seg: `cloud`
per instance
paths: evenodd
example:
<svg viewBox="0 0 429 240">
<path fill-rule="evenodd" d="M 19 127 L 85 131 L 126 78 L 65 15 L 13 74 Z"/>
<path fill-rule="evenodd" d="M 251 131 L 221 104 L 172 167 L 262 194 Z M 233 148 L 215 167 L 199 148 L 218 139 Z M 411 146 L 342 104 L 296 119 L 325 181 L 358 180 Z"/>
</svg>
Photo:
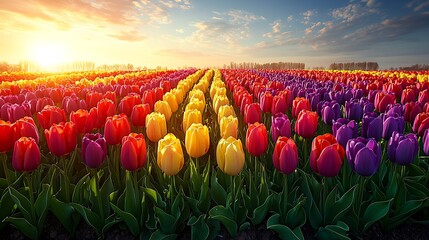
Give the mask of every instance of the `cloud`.
<svg viewBox="0 0 429 240">
<path fill-rule="evenodd" d="M 351 3 L 344 7 L 335 9 L 331 12 L 331 15 L 334 19 L 346 22 L 352 22 L 359 19 L 364 16 L 368 14 L 368 12 L 364 10 L 362 6 L 359 4 L 355 3 Z"/>
<path fill-rule="evenodd" d="M 303 20 L 302 23 L 306 25 L 310 23 L 312 17 L 316 15 L 317 15 L 317 11 L 315 10 L 308 10 L 304 12 L 301 15 L 303 16 Z"/>
<path fill-rule="evenodd" d="M 314 24 L 310 27 L 306 29 L 305 30 L 305 34 L 309 34 L 313 32 L 314 30 L 315 29 L 321 26 L 322 24 L 322 22 L 318 22 Z"/>
<path fill-rule="evenodd" d="M 163 56 L 175 57 L 182 58 L 197 57 L 205 57 L 210 55 L 206 53 L 199 51 L 191 51 L 179 49 L 163 49 L 156 52 L 156 55 Z"/>
<path fill-rule="evenodd" d="M 231 10 L 222 13 L 214 11 L 211 20 L 205 21 L 199 21 L 192 24 L 195 29 L 188 40 L 194 43 L 204 44 L 211 47 L 218 46 L 233 48 L 236 48 L 240 46 L 240 41 L 250 37 L 250 26 L 253 22 L 266 20 L 263 16 L 259 16 L 243 10 Z"/>
<path fill-rule="evenodd" d="M 187 10 L 192 7 L 191 3 L 187 0 L 163 0 L 159 1 L 151 0 L 138 0 L 132 1 L 110 0 L 93 1 L 79 0 L 70 1 L 68 0 L 57 0 L 53 1 L 39 0 L 27 0 L 24 4 L 18 1 L 0 1 L 0 15 L 8 17 L 2 17 L 2 23 L 0 23 L 0 29 L 11 31 L 21 31 L 26 28 L 30 28 L 34 30 L 54 30 L 67 31 L 77 28 L 90 28 L 95 31 L 104 30 L 106 35 L 127 41 L 134 41 L 144 38 L 138 34 L 135 34 L 143 24 L 166 24 L 170 22 L 169 10 L 174 8 Z"/>
<path fill-rule="evenodd" d="M 377 0 L 362 0 L 362 2 L 366 3 L 366 6 L 371 7 L 375 7 L 379 4 L 375 1 Z"/>
<path fill-rule="evenodd" d="M 119 40 L 125 41 L 129 41 L 131 42 L 136 41 L 140 41 L 145 39 L 146 37 L 142 35 L 141 34 L 140 32 L 133 30 L 129 30 L 131 31 L 121 31 L 117 33 L 111 34 L 110 36 Z"/>
<path fill-rule="evenodd" d="M 175 29 L 176 32 L 180 33 L 184 33 L 184 29 L 180 28 L 179 29 Z"/>
<path fill-rule="evenodd" d="M 307 36 L 303 40 L 303 44 L 309 44 L 318 49 L 323 50 L 330 51 L 334 50 L 338 52 L 351 52 L 370 49 L 371 48 L 378 44 L 402 40 L 412 33 L 429 28 L 428 21 L 429 23 L 429 13 L 425 13 L 417 14 L 413 13 L 402 17 L 386 19 L 374 24 L 347 31 L 341 31 L 337 28 L 342 24 L 329 23 L 331 24 L 324 23 L 325 27 L 320 30 L 318 35 L 312 36 Z M 413 38 L 407 38 L 407 42 L 412 42 Z"/>
<path fill-rule="evenodd" d="M 295 44 L 298 42 L 296 38 L 292 38 L 291 32 L 283 31 L 282 30 L 282 21 L 279 19 L 270 24 L 271 26 L 271 31 L 263 34 L 263 37 L 268 39 L 260 42 L 255 45 L 254 48 L 259 49 L 270 48 L 278 46 L 283 46 L 287 44 Z"/>
</svg>

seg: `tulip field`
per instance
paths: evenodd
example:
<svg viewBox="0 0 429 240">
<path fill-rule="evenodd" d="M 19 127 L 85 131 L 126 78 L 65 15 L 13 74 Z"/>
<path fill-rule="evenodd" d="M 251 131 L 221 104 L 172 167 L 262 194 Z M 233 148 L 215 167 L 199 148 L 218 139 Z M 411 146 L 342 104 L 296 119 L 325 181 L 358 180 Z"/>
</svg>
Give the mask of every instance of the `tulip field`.
<svg viewBox="0 0 429 240">
<path fill-rule="evenodd" d="M 241 231 L 262 226 L 280 239 L 304 239 L 303 227 L 309 228 L 317 239 L 343 239 L 360 238 L 376 224 L 387 231 L 406 223 L 429 224 L 429 84 L 429 72 L 387 71 L 269 70 L 188 69 L 184 70 L 156 70 L 120 72 L 32 73 L 14 72 L 0 74 L 0 230 L 15 229 L 30 239 L 42 238 L 48 215 L 57 219 L 72 239 L 81 226 L 86 224 L 100 239 L 118 225 L 137 239 L 211 239 L 237 236 Z"/>
</svg>

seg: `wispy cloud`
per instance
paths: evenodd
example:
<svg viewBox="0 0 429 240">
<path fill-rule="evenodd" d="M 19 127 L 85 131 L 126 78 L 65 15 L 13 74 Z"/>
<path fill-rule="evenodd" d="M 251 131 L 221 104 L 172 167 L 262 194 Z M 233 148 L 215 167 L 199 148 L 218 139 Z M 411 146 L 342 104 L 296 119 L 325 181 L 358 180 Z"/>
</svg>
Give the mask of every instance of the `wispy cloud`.
<svg viewBox="0 0 429 240">
<path fill-rule="evenodd" d="M 313 17 L 317 15 L 317 11 L 313 9 L 314 10 L 308 10 L 302 13 L 303 19 L 302 23 L 306 25 L 310 23 L 312 18 Z"/>
<path fill-rule="evenodd" d="M 192 7 L 191 3 L 187 0 L 164 0 L 160 1 L 148 0 L 125 1 L 117 0 L 88 1 L 80 0 L 73 1 L 65 0 L 46 1 L 44 0 L 28 0 L 24 3 L 17 1 L 0 1 L 0 15 L 9 17 L 2 19 L 2 23 L 0 23 L 0 29 L 11 31 L 21 31 L 29 28 L 35 30 L 46 30 L 50 28 L 54 30 L 66 31 L 81 27 L 90 28 L 96 31 L 104 30 L 106 35 L 126 41 L 135 41 L 144 39 L 138 31 L 139 27 L 146 24 L 166 24 L 171 22 L 169 12 L 169 10 L 174 8 L 181 9 L 188 9 Z"/>
<path fill-rule="evenodd" d="M 265 17 L 241 10 L 231 10 L 222 13 L 215 11 L 214 14 L 209 21 L 199 21 L 192 24 L 195 30 L 191 35 L 189 39 L 190 41 L 195 42 L 209 46 L 215 46 L 219 45 L 225 48 L 236 48 L 240 46 L 240 41 L 250 37 L 250 26 L 253 22 L 260 21 L 264 21 Z"/>
</svg>

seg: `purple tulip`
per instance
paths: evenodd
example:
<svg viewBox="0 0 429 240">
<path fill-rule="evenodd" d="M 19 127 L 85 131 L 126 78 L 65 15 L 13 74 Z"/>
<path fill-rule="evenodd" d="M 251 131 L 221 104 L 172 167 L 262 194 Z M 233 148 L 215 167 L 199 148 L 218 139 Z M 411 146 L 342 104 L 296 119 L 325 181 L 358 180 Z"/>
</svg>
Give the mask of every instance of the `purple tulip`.
<svg viewBox="0 0 429 240">
<path fill-rule="evenodd" d="M 361 97 L 360 102 L 363 107 L 363 111 L 364 115 L 365 113 L 374 112 L 375 108 L 374 104 L 370 102 L 368 98 L 362 98 Z"/>
<path fill-rule="evenodd" d="M 351 120 L 359 121 L 362 119 L 363 115 L 363 108 L 361 104 L 358 99 L 353 99 L 351 100 L 346 102 L 345 105 L 345 117 Z"/>
<path fill-rule="evenodd" d="M 283 136 L 290 138 L 292 134 L 291 133 L 291 123 L 287 116 L 288 115 L 286 115 L 282 113 L 278 113 L 271 117 L 273 118 L 272 119 L 271 130 L 272 139 L 275 143 L 277 141 L 278 137 Z"/>
<path fill-rule="evenodd" d="M 386 112 L 387 110 L 387 115 L 392 116 L 396 114 L 399 116 L 403 117 L 404 113 L 403 111 L 403 107 L 402 104 L 389 104 L 387 107 Z"/>
<path fill-rule="evenodd" d="M 353 98 L 358 99 L 362 98 L 364 95 L 364 93 L 362 89 L 352 89 L 353 94 Z"/>
<path fill-rule="evenodd" d="M 366 139 L 361 137 L 357 137 L 359 138 L 349 140 L 347 144 L 346 150 L 346 154 L 349 164 L 353 171 L 357 173 L 362 176 L 370 176 L 374 175 L 377 171 L 379 167 L 381 160 L 381 151 L 380 147 L 377 142 L 373 139 Z"/>
<path fill-rule="evenodd" d="M 345 118 L 339 118 L 338 120 L 334 122 L 332 126 L 332 130 L 333 134 L 340 145 L 346 148 L 347 143 L 350 139 L 359 137 L 358 136 L 358 124 L 353 120 L 349 120 Z"/>
<path fill-rule="evenodd" d="M 393 132 L 398 132 L 402 134 L 404 131 L 405 126 L 405 122 L 404 118 L 399 116 L 396 114 L 392 116 L 390 116 L 386 114 L 387 115 L 383 115 L 383 126 L 382 137 L 387 140 L 388 139 L 392 136 Z"/>
<path fill-rule="evenodd" d="M 82 157 L 83 161 L 88 167 L 92 168 L 96 168 L 100 167 L 104 160 L 105 160 L 107 152 L 107 146 L 105 138 L 99 133 L 91 134 L 93 133 L 86 133 L 82 140 Z"/>
<path fill-rule="evenodd" d="M 423 151 L 425 155 L 429 155 L 429 129 L 426 129 L 423 136 L 422 140 L 423 144 Z"/>
<path fill-rule="evenodd" d="M 383 126 L 383 122 L 381 116 L 379 116 L 374 112 L 370 113 L 368 113 L 364 114 L 362 121 L 362 136 L 365 138 L 373 138 L 377 141 L 381 139 L 382 135 Z"/>
<path fill-rule="evenodd" d="M 400 165 L 407 165 L 412 163 L 417 156 L 419 147 L 417 137 L 415 134 L 410 134 L 404 135 L 395 131 L 390 138 L 388 143 L 387 150 L 388 156 L 391 161 Z"/>
</svg>

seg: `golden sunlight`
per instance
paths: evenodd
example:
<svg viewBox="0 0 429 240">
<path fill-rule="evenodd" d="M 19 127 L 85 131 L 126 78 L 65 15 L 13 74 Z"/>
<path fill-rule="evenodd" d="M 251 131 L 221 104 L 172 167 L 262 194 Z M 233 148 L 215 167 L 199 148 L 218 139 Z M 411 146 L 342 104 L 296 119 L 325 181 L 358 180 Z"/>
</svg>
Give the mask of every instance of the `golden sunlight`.
<svg viewBox="0 0 429 240">
<path fill-rule="evenodd" d="M 70 61 L 69 56 L 69 54 L 67 50 L 64 46 L 57 44 L 50 44 L 45 43 L 38 45 L 34 46 L 33 51 L 33 55 L 35 58 L 34 60 L 38 62 L 42 68 L 46 68 L 47 71 L 48 69 L 63 64 L 68 61 Z"/>
</svg>

